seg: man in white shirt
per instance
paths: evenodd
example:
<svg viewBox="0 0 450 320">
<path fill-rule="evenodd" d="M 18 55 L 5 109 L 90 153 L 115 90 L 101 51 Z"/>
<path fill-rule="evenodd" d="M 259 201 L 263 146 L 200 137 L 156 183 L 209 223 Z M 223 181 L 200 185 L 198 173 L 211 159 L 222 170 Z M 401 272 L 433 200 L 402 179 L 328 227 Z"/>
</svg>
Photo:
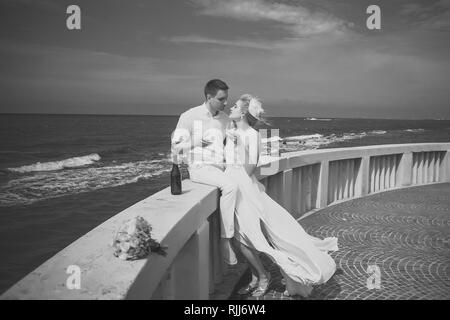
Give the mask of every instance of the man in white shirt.
<svg viewBox="0 0 450 320">
<path fill-rule="evenodd" d="M 218 79 L 208 81 L 204 89 L 205 101 L 202 105 L 192 108 L 181 114 L 175 131 L 172 137 L 172 152 L 177 155 L 182 153 L 184 159 L 188 164 L 191 181 L 216 186 L 221 190 L 220 204 L 221 222 L 221 237 L 227 240 L 223 241 L 223 252 L 225 260 L 228 264 L 236 264 L 237 261 L 228 239 L 234 237 L 234 214 L 236 199 L 237 185 L 224 174 L 225 165 L 224 160 L 224 151 L 225 131 L 231 120 L 223 111 L 226 107 L 229 89 L 225 82 Z"/>
</svg>

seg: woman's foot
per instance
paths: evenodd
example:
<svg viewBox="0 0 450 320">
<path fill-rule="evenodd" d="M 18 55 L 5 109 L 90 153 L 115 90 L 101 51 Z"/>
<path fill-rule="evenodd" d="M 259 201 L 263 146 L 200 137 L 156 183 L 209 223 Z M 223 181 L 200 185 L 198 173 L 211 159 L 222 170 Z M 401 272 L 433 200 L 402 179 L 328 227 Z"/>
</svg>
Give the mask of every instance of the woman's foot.
<svg viewBox="0 0 450 320">
<path fill-rule="evenodd" d="M 255 297 L 259 297 L 264 296 L 267 292 L 271 281 L 271 277 L 268 273 L 265 277 L 261 277 L 259 281 L 259 284 L 255 291 L 253 291 L 252 296 Z"/>
<path fill-rule="evenodd" d="M 313 288 L 312 286 L 306 286 L 306 285 L 302 287 L 297 287 L 295 292 L 293 293 L 288 293 L 290 292 L 286 289 L 283 293 L 283 296 L 289 297 L 291 296 L 298 295 L 304 298 L 308 298 L 311 295 Z"/>
<path fill-rule="evenodd" d="M 250 283 L 246 286 L 241 288 L 238 292 L 238 294 L 243 295 L 248 294 L 254 290 L 258 285 L 258 279 L 256 276 L 252 276 L 252 279 Z"/>
</svg>

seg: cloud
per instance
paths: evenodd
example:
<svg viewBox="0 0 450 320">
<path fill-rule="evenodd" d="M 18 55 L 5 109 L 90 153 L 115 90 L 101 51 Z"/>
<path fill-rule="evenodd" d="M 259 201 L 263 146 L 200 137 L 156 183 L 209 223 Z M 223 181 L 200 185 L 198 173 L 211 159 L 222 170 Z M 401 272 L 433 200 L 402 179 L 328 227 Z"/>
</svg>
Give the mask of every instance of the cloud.
<svg viewBox="0 0 450 320">
<path fill-rule="evenodd" d="M 9 6 L 14 7 L 26 7 L 39 8 L 48 9 L 53 11 L 57 10 L 60 11 L 62 6 L 64 6 L 64 4 L 60 4 L 54 1 L 50 0 L 42 0 L 38 1 L 32 0 L 2 0 L 0 4 L 1 5 Z"/>
<path fill-rule="evenodd" d="M 266 42 L 259 42 L 243 40 L 226 40 L 218 39 L 196 35 L 190 35 L 188 36 L 176 36 L 164 39 L 167 41 L 179 44 L 185 43 L 200 44 L 209 44 L 238 47 L 260 49 L 269 50 L 274 48 L 274 45 Z"/>
<path fill-rule="evenodd" d="M 199 14 L 218 17 L 225 17 L 245 21 L 257 22 L 262 21 L 279 23 L 283 27 L 289 32 L 291 36 L 296 36 L 300 37 L 334 33 L 345 33 L 352 24 L 324 11 L 312 11 L 305 7 L 298 5 L 294 6 L 280 3 L 273 3 L 263 0 L 232 0 L 228 1 L 212 0 L 192 0 L 191 2 L 200 9 Z"/>
<path fill-rule="evenodd" d="M 417 26 L 418 28 L 427 30 L 431 30 L 450 31 L 450 0 L 441 0 L 431 4 L 425 5 L 421 5 L 417 3 L 412 3 L 403 5 L 401 9 L 400 14 L 407 17 L 412 19 L 412 24 Z"/>
<path fill-rule="evenodd" d="M 166 101 L 172 99 L 173 92 L 169 92 L 173 86 L 188 81 L 198 81 L 198 75 L 161 69 L 161 60 L 157 58 L 141 57 L 130 57 L 99 51 L 22 43 L 9 41 L 0 43 L 0 90 L 2 94 L 0 98 L 0 108 L 10 108 L 11 102 L 18 103 L 47 103 L 59 102 L 63 104 L 68 103 L 81 103 L 94 105 L 98 103 L 140 103 Z M 183 90 L 178 90 L 184 94 Z"/>
</svg>

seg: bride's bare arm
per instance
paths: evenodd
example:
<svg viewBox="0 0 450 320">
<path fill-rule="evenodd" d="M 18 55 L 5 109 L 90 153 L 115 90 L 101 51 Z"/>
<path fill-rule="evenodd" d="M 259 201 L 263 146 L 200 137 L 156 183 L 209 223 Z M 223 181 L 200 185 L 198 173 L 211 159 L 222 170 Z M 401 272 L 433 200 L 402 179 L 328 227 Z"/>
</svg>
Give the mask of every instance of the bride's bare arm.
<svg viewBox="0 0 450 320">
<path fill-rule="evenodd" d="M 251 176 L 256 168 L 259 160 L 259 156 L 261 148 L 261 138 L 259 134 L 256 130 L 255 135 L 250 136 L 250 139 L 248 139 L 248 144 L 246 140 L 246 155 L 247 153 L 246 161 L 244 166 L 246 171 L 249 176 Z"/>
</svg>

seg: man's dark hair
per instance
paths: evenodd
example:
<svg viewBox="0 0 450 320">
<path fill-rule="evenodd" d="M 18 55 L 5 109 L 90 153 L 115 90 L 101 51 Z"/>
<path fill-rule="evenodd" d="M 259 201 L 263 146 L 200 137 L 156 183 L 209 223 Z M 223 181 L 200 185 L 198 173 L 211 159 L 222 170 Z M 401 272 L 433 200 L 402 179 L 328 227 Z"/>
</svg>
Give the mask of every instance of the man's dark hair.
<svg viewBox="0 0 450 320">
<path fill-rule="evenodd" d="M 204 89 L 205 98 L 207 98 L 207 94 L 209 94 L 212 96 L 216 96 L 217 92 L 220 90 L 228 90 L 229 88 L 225 82 L 219 79 L 214 79 L 209 81 L 208 81 Z"/>
</svg>

